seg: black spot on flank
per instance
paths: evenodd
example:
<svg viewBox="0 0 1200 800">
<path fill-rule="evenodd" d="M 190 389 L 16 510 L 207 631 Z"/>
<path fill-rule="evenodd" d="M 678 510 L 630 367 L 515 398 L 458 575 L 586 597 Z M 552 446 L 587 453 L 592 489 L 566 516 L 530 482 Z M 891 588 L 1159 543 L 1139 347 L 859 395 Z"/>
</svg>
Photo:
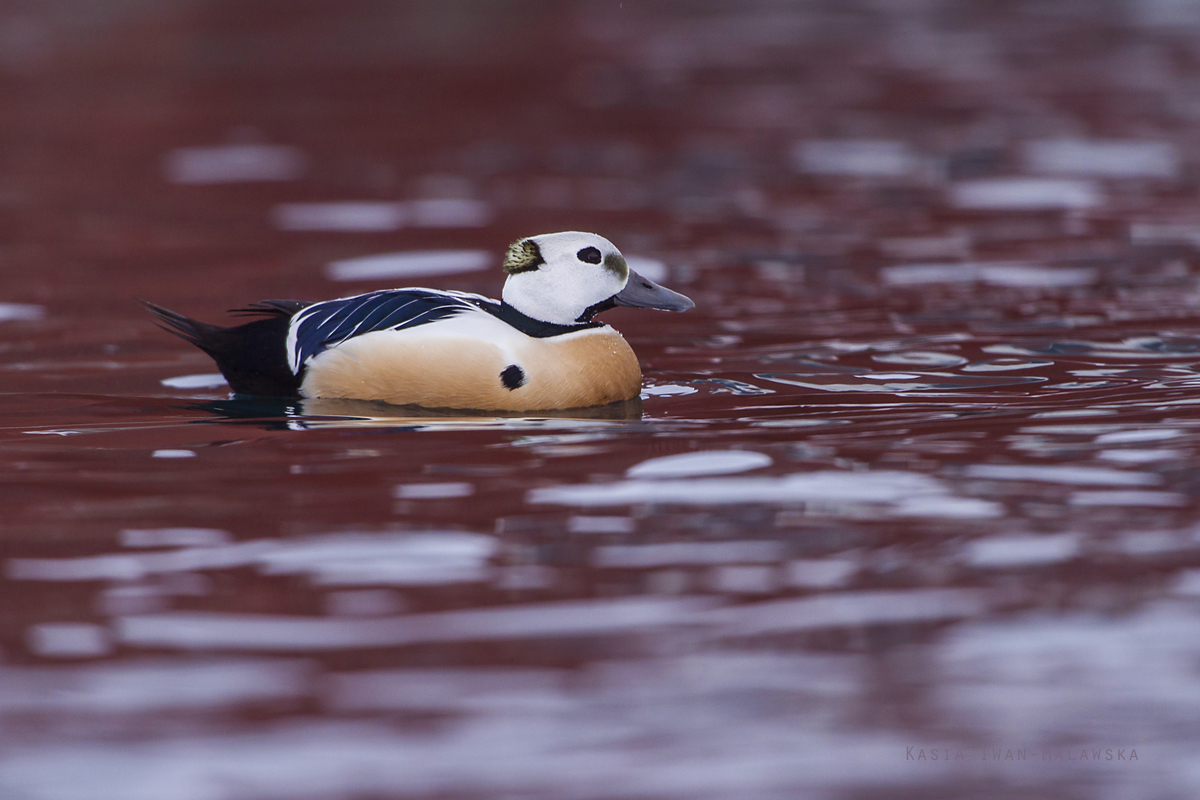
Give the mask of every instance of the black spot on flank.
<svg viewBox="0 0 1200 800">
<path fill-rule="evenodd" d="M 578 251 L 577 256 L 580 261 L 592 264 L 600 264 L 602 260 L 602 256 L 600 252 L 597 248 L 589 246 Z"/>
<path fill-rule="evenodd" d="M 526 383 L 526 376 L 523 370 L 518 366 L 514 364 L 509 366 L 500 373 L 500 379 L 505 388 L 511 391 L 517 389 Z"/>
</svg>

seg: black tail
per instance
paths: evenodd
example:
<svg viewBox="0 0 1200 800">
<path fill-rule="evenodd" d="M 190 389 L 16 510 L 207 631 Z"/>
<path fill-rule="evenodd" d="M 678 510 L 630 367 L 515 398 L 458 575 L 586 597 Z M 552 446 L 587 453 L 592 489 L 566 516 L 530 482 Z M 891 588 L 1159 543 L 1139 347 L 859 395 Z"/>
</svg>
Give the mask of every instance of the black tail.
<svg viewBox="0 0 1200 800">
<path fill-rule="evenodd" d="M 210 355 L 216 357 L 211 346 L 224 328 L 203 323 L 147 301 L 138 299 L 140 303 L 157 319 L 161 328 L 180 337 L 203 350 Z"/>
<path fill-rule="evenodd" d="M 288 363 L 286 341 L 291 316 L 307 304 L 296 301 L 266 301 L 238 311 L 245 313 L 268 314 L 267 318 L 232 327 L 222 327 L 200 322 L 147 301 L 140 301 L 147 310 L 155 316 L 162 328 L 198 347 L 212 357 L 235 393 L 266 396 L 297 397 L 302 376 L 293 374 Z"/>
</svg>

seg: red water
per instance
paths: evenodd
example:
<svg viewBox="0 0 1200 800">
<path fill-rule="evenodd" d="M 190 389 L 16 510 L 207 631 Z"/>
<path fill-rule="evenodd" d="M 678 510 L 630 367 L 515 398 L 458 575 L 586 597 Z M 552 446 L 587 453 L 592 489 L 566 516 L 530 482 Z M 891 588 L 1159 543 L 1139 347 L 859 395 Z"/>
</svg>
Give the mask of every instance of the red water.
<svg viewBox="0 0 1200 800">
<path fill-rule="evenodd" d="M 0 798 L 51 800 L 448 797 L 560 798 L 1196 797 L 1200 698 L 1200 312 L 1198 13 L 1187 3 L 816 4 L 128 2 L 11 4 L 0 8 L 0 560 Z M 376 404 L 229 400 L 205 355 L 155 328 L 133 298 L 145 298 L 208 321 L 258 298 L 324 299 L 399 284 L 499 293 L 499 268 L 344 281 L 333 264 L 373 254 L 484 250 L 491 265 L 515 237 L 566 228 L 598 231 L 698 307 L 682 316 L 621 309 L 606 315 L 639 353 L 647 384 L 641 407 L 547 418 L 428 417 Z"/>
</svg>

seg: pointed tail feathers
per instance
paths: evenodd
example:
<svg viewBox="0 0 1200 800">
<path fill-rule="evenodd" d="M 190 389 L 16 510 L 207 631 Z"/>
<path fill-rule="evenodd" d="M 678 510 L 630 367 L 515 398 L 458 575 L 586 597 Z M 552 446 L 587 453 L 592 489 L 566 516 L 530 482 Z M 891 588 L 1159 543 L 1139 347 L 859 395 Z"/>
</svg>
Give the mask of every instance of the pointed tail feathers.
<svg viewBox="0 0 1200 800">
<path fill-rule="evenodd" d="M 213 352 L 216 336 L 225 329 L 218 326 L 203 323 L 150 302 L 138 299 L 140 303 L 156 318 L 161 328 L 176 335 L 194 345 L 211 354 Z"/>
<path fill-rule="evenodd" d="M 265 396 L 297 397 L 302 377 L 292 372 L 288 361 L 286 344 L 291 314 L 306 305 L 295 301 L 269 301 L 248 308 L 252 313 L 270 315 L 265 318 L 232 327 L 222 327 L 201 322 L 147 301 L 139 301 L 156 319 L 160 327 L 196 346 L 212 357 L 235 393 Z"/>
</svg>

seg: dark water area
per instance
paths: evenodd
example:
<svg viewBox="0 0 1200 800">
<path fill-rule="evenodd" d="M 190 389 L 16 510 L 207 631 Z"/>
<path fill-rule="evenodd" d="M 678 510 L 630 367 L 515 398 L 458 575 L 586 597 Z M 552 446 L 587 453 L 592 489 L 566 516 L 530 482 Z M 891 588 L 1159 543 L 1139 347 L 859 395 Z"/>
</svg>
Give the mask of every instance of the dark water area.
<svg viewBox="0 0 1200 800">
<path fill-rule="evenodd" d="M 1017 3 L 398 3 L 70 2 L 0 3 L 0 799 L 19 800 L 225 800 L 295 798 L 1192 798 L 1200 794 L 1200 5 L 1179 1 Z M 156 328 L 135 297 L 218 323 L 227 309 L 265 298 L 327 299 L 390 286 L 430 286 L 499 295 L 501 252 L 519 236 L 569 229 L 596 231 L 618 244 L 635 269 L 697 301 L 686 315 L 619 309 L 605 315 L 640 355 L 645 393 L 628 406 L 537 417 L 428 414 L 371 402 L 232 399 L 208 357 Z"/>
</svg>

